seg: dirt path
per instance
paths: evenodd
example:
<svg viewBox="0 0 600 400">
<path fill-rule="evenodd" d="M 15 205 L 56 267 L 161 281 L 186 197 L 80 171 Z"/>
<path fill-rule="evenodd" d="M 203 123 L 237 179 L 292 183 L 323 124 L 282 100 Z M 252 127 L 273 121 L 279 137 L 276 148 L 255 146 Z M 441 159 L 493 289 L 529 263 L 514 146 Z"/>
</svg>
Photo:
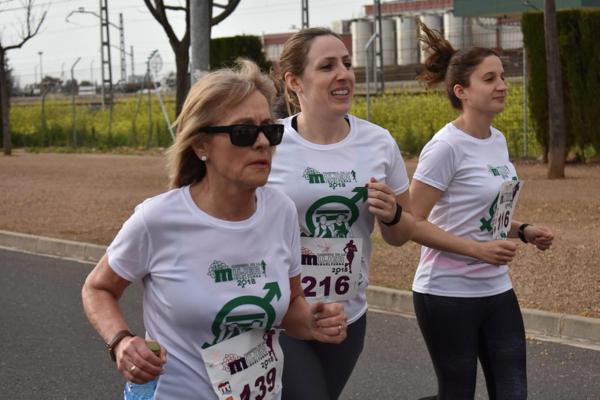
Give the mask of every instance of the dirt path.
<svg viewBox="0 0 600 400">
<path fill-rule="evenodd" d="M 136 205 L 144 199 L 164 191 L 167 184 L 164 157 L 159 155 L 128 156 L 118 155 L 30 154 L 17 151 L 14 157 L 0 157 L 0 229 L 107 245 Z M 526 181 L 516 216 L 520 220 L 546 225 L 554 229 L 557 237 L 554 248 L 546 253 L 541 253 L 530 246 L 520 245 L 518 258 L 511 265 L 511 275 L 522 306 L 594 317 L 600 317 L 600 184 L 600 165 L 567 166 L 567 179 L 563 181 L 550 181 L 545 178 L 545 167 L 537 164 L 519 164 L 517 168 L 521 178 Z M 420 248 L 413 243 L 397 248 L 387 246 L 376 234 L 370 280 L 372 284 L 409 290 Z M 410 176 L 414 170 L 415 162 L 410 160 L 407 164 Z"/>
</svg>

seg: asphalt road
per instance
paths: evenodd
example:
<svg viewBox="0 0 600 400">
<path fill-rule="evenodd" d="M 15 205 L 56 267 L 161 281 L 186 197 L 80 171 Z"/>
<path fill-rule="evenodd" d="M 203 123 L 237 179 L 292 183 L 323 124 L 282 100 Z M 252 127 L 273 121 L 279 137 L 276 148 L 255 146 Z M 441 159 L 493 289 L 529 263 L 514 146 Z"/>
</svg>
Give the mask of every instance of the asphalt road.
<svg viewBox="0 0 600 400">
<path fill-rule="evenodd" d="M 121 399 L 123 381 L 103 348 L 103 344 L 84 316 L 80 299 L 80 288 L 92 265 L 75 262 L 0 250 L 0 399 L 15 400 L 56 399 Z M 343 400 L 368 399 L 403 399 L 412 400 L 435 393 L 435 379 L 426 349 L 414 319 L 395 315 L 370 312 L 368 317 L 367 340 L 365 350 L 353 375 L 342 396 Z M 551 343 L 528 340 L 528 374 L 530 399 L 551 400 L 585 399 L 594 400 L 600 399 L 600 352 Z M 141 287 L 135 285 L 127 290 L 122 301 L 124 312 L 133 330 L 142 334 L 141 313 Z M 485 388 L 480 372 L 476 399 L 486 399 Z"/>
</svg>

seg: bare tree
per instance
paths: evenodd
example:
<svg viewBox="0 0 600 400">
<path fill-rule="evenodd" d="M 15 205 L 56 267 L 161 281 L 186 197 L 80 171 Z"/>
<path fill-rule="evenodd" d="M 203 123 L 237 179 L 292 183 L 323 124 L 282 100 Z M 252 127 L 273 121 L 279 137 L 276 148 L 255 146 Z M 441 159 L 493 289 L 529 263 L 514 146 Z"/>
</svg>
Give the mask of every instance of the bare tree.
<svg viewBox="0 0 600 400">
<path fill-rule="evenodd" d="M 46 11 L 43 11 L 40 16 L 36 16 L 33 11 L 35 0 L 21 1 L 22 8 L 25 12 L 25 20 L 17 43 L 13 44 L 6 44 L 1 36 L 0 39 L 0 103 L 3 138 L 4 155 L 11 155 L 12 148 L 10 127 L 9 120 L 9 111 L 10 101 L 9 82 L 7 78 L 6 61 L 6 53 L 11 50 L 21 48 L 24 44 L 38 33 L 46 17 Z"/>
<path fill-rule="evenodd" d="M 189 60 L 190 34 L 190 1 L 208 1 L 211 12 L 210 21 L 211 26 L 218 24 L 232 13 L 241 0 L 230 0 L 224 5 L 216 3 L 212 0 L 185 0 L 185 7 L 178 5 L 168 5 L 162 0 L 144 0 L 144 2 L 153 16 L 163 28 L 167 36 L 175 55 L 176 63 L 176 115 L 180 112 L 184 101 L 190 86 L 190 77 L 188 72 Z M 185 13 L 185 31 L 181 39 L 177 37 L 167 16 L 167 11 L 180 11 Z M 218 16 L 212 17 L 212 7 L 218 7 L 224 9 Z M 209 41 L 210 37 L 205 39 Z"/>
<path fill-rule="evenodd" d="M 561 66 L 558 43 L 558 35 L 555 0 L 545 0 L 544 9 L 544 17 L 545 39 L 547 74 L 548 98 L 549 128 L 548 153 L 548 159 L 549 163 L 547 175 L 549 179 L 565 178 L 564 170 L 565 166 L 566 146 L 566 128 Z"/>
</svg>

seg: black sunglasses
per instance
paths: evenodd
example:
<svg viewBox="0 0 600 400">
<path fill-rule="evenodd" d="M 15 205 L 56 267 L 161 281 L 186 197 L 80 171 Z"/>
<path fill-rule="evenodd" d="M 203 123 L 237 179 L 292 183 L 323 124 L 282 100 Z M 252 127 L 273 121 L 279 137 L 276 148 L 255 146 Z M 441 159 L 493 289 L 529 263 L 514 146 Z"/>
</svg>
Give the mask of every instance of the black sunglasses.
<svg viewBox="0 0 600 400">
<path fill-rule="evenodd" d="M 246 124 L 235 124 L 237 125 L 221 126 L 212 126 L 200 129 L 200 132 L 211 134 L 222 133 L 226 133 L 230 135 L 230 140 L 233 145 L 242 147 L 253 146 L 257 139 L 260 132 L 263 132 L 268 140 L 270 146 L 274 146 L 281 143 L 285 125 L 279 124 L 250 125 Z"/>
</svg>

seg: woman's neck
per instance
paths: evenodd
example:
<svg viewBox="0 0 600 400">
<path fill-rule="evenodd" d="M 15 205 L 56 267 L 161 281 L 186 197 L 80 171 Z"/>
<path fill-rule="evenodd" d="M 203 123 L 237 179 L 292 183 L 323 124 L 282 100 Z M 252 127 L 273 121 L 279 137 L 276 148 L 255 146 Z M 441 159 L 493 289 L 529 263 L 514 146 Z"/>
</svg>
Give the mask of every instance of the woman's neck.
<svg viewBox="0 0 600 400">
<path fill-rule="evenodd" d="M 345 138 L 350 132 L 350 126 L 347 120 L 342 115 L 334 115 L 327 117 L 315 116 L 302 112 L 298 116 L 297 121 L 298 133 L 305 139 L 313 143 L 326 145 L 339 142 Z"/>
<path fill-rule="evenodd" d="M 476 112 L 466 109 L 453 123 L 456 127 L 468 134 L 479 139 L 485 139 L 491 136 L 491 124 L 494 116 Z"/>
<path fill-rule="evenodd" d="M 228 183 L 221 182 L 217 179 L 206 176 L 201 181 L 192 185 L 190 191 L 193 200 L 200 209 L 210 215 L 216 218 L 229 221 L 241 221 L 250 218 L 256 210 L 256 191 L 254 188 L 248 189 L 235 187 Z"/>
</svg>

